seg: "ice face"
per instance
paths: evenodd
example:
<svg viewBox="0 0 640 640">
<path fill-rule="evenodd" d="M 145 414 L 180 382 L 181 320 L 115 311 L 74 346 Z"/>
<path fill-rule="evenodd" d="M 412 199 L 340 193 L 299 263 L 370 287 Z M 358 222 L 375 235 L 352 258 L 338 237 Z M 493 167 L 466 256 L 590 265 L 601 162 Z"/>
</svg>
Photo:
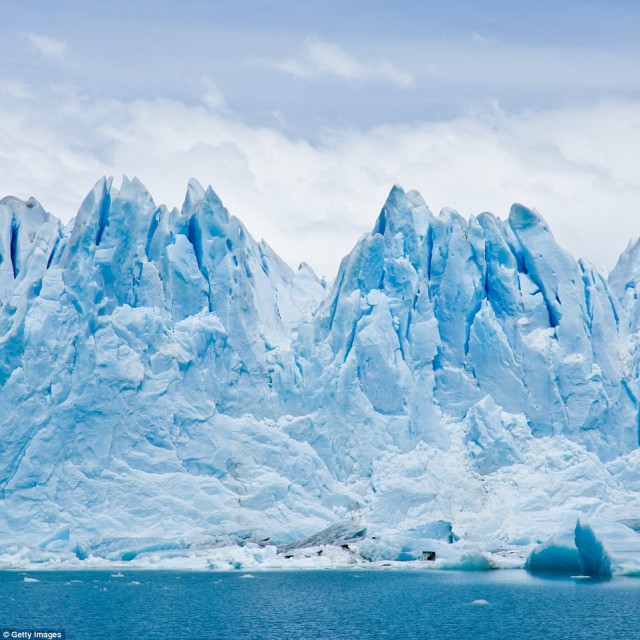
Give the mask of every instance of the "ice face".
<svg viewBox="0 0 640 640">
<path fill-rule="evenodd" d="M 21 555 L 128 558 L 264 540 L 281 545 L 324 540 L 331 525 L 369 532 L 358 544 L 369 559 L 421 558 L 422 547 L 436 547 L 452 566 L 493 566 L 485 555 L 506 547 L 527 548 L 597 510 L 604 520 L 640 519 L 638 468 L 638 369 L 634 338 L 635 301 L 624 295 L 637 263 L 630 256 L 609 278 L 559 247 L 539 213 L 515 204 L 506 222 L 486 213 L 467 221 L 451 209 L 434 216 L 419 194 L 394 186 L 374 227 L 344 259 L 330 289 L 305 263 L 294 273 L 265 242 L 256 242 L 213 192 L 191 181 L 181 210 L 157 206 L 140 181 L 125 179 L 119 189 L 103 178 L 86 197 L 74 221 L 65 229 L 35 201 L 0 200 L 0 431 L 3 451 L 0 457 L 0 558 Z"/>
<path fill-rule="evenodd" d="M 631 330 L 636 332 L 640 325 L 640 308 L 637 303 L 640 290 L 640 239 L 630 241 L 627 247 L 618 260 L 616 265 L 609 276 L 608 281 L 620 304 L 626 313 Z"/>
<path fill-rule="evenodd" d="M 410 433 L 446 446 L 442 428 L 429 429 L 438 419 L 428 411 L 435 406 L 459 420 L 487 394 L 505 410 L 526 415 L 534 435 L 564 434 L 588 446 L 606 458 L 637 447 L 637 400 L 629 391 L 617 361 L 620 341 L 619 308 L 601 274 L 588 265 L 576 261 L 558 245 L 538 213 L 515 204 L 506 224 L 488 213 L 467 221 L 449 209 L 434 217 L 415 193 L 406 195 L 397 186 L 391 193 L 372 234 L 364 237 L 342 264 L 336 283 L 316 317 L 319 337 L 329 343 L 335 356 L 332 363 L 344 370 L 352 358 L 355 362 L 357 383 L 377 413 L 409 416 Z M 410 411 L 417 401 L 421 410 Z"/>
<path fill-rule="evenodd" d="M 35 283 L 41 278 L 62 235 L 62 228 L 60 222 L 46 212 L 38 202 L 32 198 L 25 202 L 13 197 L 6 197 L 0 200 L 0 255 L 2 259 L 0 266 L 0 302 L 3 306 L 9 302 L 19 282 Z M 24 294 L 25 284 L 17 295 Z"/>
</svg>

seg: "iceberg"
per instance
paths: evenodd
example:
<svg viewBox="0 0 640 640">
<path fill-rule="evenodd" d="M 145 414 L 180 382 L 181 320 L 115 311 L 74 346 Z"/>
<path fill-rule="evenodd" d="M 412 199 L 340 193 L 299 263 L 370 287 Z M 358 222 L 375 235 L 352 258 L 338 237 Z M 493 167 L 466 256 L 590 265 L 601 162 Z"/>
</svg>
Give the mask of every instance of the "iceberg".
<svg viewBox="0 0 640 640">
<path fill-rule="evenodd" d="M 394 186 L 374 226 L 344 259 L 331 286 L 306 264 L 293 271 L 265 241 L 258 242 L 212 191 L 191 180 L 181 209 L 158 206 L 141 182 L 125 178 L 118 189 L 105 177 L 96 184 L 66 227 L 36 201 L 6 197 L 0 206 L 0 566 L 101 565 L 236 567 L 283 566 L 282 550 L 296 551 L 289 565 L 407 562 L 445 568 L 544 567 L 555 563 L 572 570 L 607 556 L 611 573 L 634 573 L 635 562 L 623 548 L 638 535 L 627 523 L 640 522 L 639 367 L 636 278 L 640 278 L 640 249 L 631 244 L 610 276 L 560 248 L 540 213 L 516 204 L 505 221 L 487 212 L 467 220 L 449 208 L 433 215 L 419 193 Z M 571 544 L 566 543 L 567 522 L 585 522 Z M 435 552 L 436 562 L 424 562 L 424 551 Z"/>
<path fill-rule="evenodd" d="M 614 574 L 633 575 L 640 575 L 640 534 L 622 522 L 600 521 L 596 519 L 586 522 L 578 520 L 573 531 L 561 531 L 545 543 L 540 545 L 532 551 L 527 561 L 527 568 L 532 571 L 544 571 L 585 575 L 600 578 L 607 578 Z"/>
</svg>

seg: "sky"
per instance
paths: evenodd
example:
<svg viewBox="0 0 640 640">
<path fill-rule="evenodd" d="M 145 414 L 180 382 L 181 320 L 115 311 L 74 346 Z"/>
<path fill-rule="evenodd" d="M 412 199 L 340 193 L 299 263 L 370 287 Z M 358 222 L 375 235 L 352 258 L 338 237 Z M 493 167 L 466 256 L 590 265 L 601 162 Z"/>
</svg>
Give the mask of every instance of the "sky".
<svg viewBox="0 0 640 640">
<path fill-rule="evenodd" d="M 35 196 L 45 208 L 67 222 L 74 216 L 85 194 L 102 175 L 139 177 L 159 203 L 181 207 L 189 177 L 211 186 L 257 239 L 264 238 L 293 268 L 303 261 L 331 279 L 341 259 L 373 224 L 393 183 L 419 190 L 434 213 L 451 206 L 467 217 L 488 210 L 505 219 L 514 201 L 536 208 L 547 220 L 558 241 L 575 255 L 610 270 L 631 237 L 640 235 L 640 15 L 638 1 L 548 0 L 350 1 L 237 0 L 230 2 L 196 0 L 80 1 L 2 0 L 0 7 L 0 195 Z"/>
</svg>

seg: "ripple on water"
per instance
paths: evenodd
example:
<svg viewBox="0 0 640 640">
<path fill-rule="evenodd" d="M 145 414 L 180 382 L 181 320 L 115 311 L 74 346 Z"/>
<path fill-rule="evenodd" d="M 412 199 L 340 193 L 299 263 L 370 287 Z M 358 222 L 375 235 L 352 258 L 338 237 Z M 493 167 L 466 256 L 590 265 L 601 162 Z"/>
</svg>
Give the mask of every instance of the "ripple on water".
<svg viewBox="0 0 640 640">
<path fill-rule="evenodd" d="M 47 572 L 38 588 L 24 589 L 24 575 L 0 571 L 0 620 L 8 627 L 65 629 L 67 637 L 106 640 L 114 638 L 142 638 L 156 640 L 168 637 L 214 637 L 218 640 L 329 638 L 333 640 L 363 640 L 371 638 L 455 638 L 459 640 L 487 640 L 544 638 L 548 640 L 576 640 L 586 638 L 613 640 L 636 637 L 640 624 L 640 579 L 614 579 L 607 582 L 570 579 L 542 579 L 523 572 L 465 573 L 429 571 L 361 571 L 356 576 L 343 570 L 263 572 L 247 580 L 252 574 L 145 572 L 127 571 L 127 581 L 113 580 L 110 572 Z"/>
</svg>

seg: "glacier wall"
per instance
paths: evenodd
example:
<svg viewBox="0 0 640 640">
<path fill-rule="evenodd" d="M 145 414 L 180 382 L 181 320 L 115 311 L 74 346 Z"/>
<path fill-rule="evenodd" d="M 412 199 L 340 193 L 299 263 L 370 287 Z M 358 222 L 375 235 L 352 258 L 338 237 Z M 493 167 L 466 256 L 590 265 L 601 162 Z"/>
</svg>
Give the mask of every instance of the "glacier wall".
<svg viewBox="0 0 640 640">
<path fill-rule="evenodd" d="M 119 190 L 103 178 L 88 195 L 74 220 L 65 227 L 35 201 L 3 198 L 0 208 L 0 560 L 102 557 L 116 559 L 251 543 L 292 544 L 337 522 L 354 520 L 376 534 L 362 543 L 370 557 L 392 558 L 434 541 L 434 531 L 447 531 L 445 545 L 499 554 L 532 548 L 557 531 L 573 531 L 577 519 L 596 516 L 616 523 L 640 518 L 636 273 L 640 272 L 640 249 L 631 245 L 610 277 L 560 248 L 539 213 L 515 204 L 505 222 L 487 213 L 466 220 L 450 209 L 434 216 L 417 192 L 393 188 L 373 229 L 343 261 L 331 287 L 306 265 L 292 271 L 264 241 L 257 243 L 212 191 L 191 181 L 181 210 L 158 207 L 140 181 L 125 179 Z"/>
</svg>

